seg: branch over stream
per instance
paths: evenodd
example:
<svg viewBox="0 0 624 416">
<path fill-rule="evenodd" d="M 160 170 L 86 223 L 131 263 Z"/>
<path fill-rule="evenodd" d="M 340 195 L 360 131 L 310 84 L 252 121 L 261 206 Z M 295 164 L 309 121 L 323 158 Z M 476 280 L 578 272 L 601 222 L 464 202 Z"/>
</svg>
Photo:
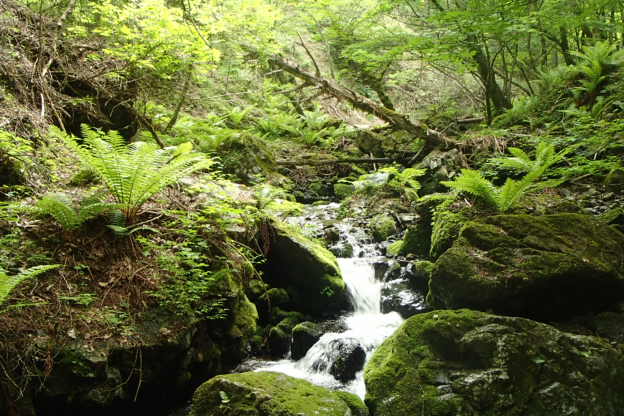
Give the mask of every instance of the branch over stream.
<svg viewBox="0 0 624 416">
<path fill-rule="evenodd" d="M 273 65 L 303 80 L 306 84 L 320 88 L 321 91 L 338 99 L 351 103 L 355 108 L 373 115 L 385 121 L 397 129 L 403 130 L 425 141 L 424 149 L 420 152 L 421 157 L 425 155 L 435 148 L 446 148 L 456 146 L 458 143 L 439 132 L 428 128 L 421 124 L 413 122 L 406 116 L 388 108 L 350 89 L 340 85 L 334 81 L 308 72 L 293 63 L 289 62 L 281 56 L 276 55 L 268 60 Z"/>
</svg>

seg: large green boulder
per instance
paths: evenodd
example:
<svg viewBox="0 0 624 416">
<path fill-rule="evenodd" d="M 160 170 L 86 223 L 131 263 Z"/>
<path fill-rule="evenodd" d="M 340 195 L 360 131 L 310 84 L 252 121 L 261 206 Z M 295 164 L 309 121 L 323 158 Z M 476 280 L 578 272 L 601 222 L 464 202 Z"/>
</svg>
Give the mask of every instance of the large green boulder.
<svg viewBox="0 0 624 416">
<path fill-rule="evenodd" d="M 201 385 L 194 393 L 191 416 L 347 416 L 366 416 L 365 408 L 360 399 L 347 393 L 337 393 L 302 380 L 279 373 L 269 372 L 251 372 L 218 376 Z"/>
<path fill-rule="evenodd" d="M 433 306 L 441 308 L 456 308 L 465 307 L 545 320 L 561 319 L 587 312 L 601 310 L 624 297 L 624 234 L 588 216 L 577 214 L 560 214 L 541 216 L 519 215 L 503 215 L 488 217 L 478 222 L 469 222 L 462 229 L 459 237 L 454 243 L 436 262 L 430 279 L 428 301 Z"/>
<path fill-rule="evenodd" d="M 552 416 L 557 415 L 580 416 L 624 416 L 624 354 L 601 338 L 568 334 L 548 325 L 522 318 L 505 317 L 467 310 L 439 310 L 410 318 L 376 350 L 365 370 L 366 401 L 373 416 Z"/>
<path fill-rule="evenodd" d="M 333 316 L 342 311 L 350 308 L 347 289 L 340 272 L 335 256 L 318 241 L 307 238 L 296 229 L 276 222 L 273 227 L 273 238 L 270 245 L 270 250 L 267 255 L 267 261 L 264 267 L 265 281 L 275 287 L 285 288 L 288 293 L 290 300 L 287 306 L 291 309 L 317 316 Z"/>
</svg>

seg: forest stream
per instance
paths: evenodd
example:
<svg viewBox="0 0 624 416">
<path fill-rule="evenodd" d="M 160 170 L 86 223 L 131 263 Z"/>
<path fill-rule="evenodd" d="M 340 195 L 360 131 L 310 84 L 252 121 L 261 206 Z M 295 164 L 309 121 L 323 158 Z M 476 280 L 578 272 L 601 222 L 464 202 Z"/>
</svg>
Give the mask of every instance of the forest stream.
<svg viewBox="0 0 624 416">
<path fill-rule="evenodd" d="M 337 320 L 342 323 L 336 332 L 327 332 L 309 349 L 304 357 L 295 361 L 289 357 L 278 361 L 253 363 L 257 371 L 274 371 L 284 373 L 291 376 L 305 379 L 315 384 L 333 389 L 345 390 L 356 394 L 363 399 L 365 394 L 363 370 L 357 371 L 355 379 L 344 383 L 336 379 L 331 373 L 332 367 L 341 354 L 346 350 L 352 354 L 362 351 L 366 362 L 378 346 L 399 327 L 403 320 L 397 312 L 381 313 L 381 294 L 384 283 L 375 276 L 374 264 L 382 262 L 386 259 L 368 235 L 361 229 L 348 220 L 343 220 L 334 225 L 339 231 L 341 241 L 337 244 L 346 244 L 353 249 L 350 257 L 338 257 L 338 263 L 354 309 Z M 340 204 L 333 203 L 327 205 L 309 206 L 303 216 L 291 218 L 289 222 L 302 227 L 306 224 L 320 226 L 319 219 L 335 218 Z"/>
</svg>

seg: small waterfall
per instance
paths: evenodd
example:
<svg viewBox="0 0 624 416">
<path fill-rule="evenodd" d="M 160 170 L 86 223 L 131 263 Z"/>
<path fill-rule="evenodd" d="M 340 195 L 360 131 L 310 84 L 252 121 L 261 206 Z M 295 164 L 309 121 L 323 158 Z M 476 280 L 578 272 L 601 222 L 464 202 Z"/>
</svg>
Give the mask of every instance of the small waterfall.
<svg viewBox="0 0 624 416">
<path fill-rule="evenodd" d="M 346 327 L 346 331 L 325 333 L 310 349 L 302 359 L 295 361 L 288 359 L 268 363 L 255 371 L 278 371 L 294 377 L 302 378 L 325 387 L 349 391 L 363 398 L 365 394 L 363 370 L 357 373 L 355 379 L 345 384 L 336 379 L 330 372 L 331 366 L 340 354 L 342 348 L 360 348 L 364 350 L 365 362 L 370 358 L 375 349 L 400 326 L 403 320 L 397 312 L 381 313 L 381 296 L 382 282 L 375 279 L 374 263 L 384 259 L 372 243 L 362 243 L 363 236 L 358 235 L 359 230 L 345 224 L 338 224 L 339 232 L 353 248 L 354 257 L 337 259 L 354 307 L 354 312 L 342 317 Z"/>
</svg>

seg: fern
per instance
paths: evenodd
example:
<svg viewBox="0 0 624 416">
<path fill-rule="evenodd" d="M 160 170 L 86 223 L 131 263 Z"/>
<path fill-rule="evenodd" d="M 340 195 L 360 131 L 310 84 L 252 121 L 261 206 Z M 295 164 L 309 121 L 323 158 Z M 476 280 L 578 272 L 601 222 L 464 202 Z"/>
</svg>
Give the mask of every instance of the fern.
<svg viewBox="0 0 624 416">
<path fill-rule="evenodd" d="M 98 173 L 110 193 L 126 217 L 128 226 L 134 222 L 142 207 L 153 195 L 182 178 L 198 170 L 208 168 L 214 164 L 212 160 L 199 153 L 192 152 L 192 143 L 184 143 L 174 147 L 163 149 L 158 148 L 155 144 L 142 142 L 126 144 L 124 140 L 118 133 L 113 131 L 106 133 L 83 126 L 84 143 L 80 145 L 74 137 L 65 136 L 66 142 L 78 155 L 83 163 Z"/>
<path fill-rule="evenodd" d="M 81 226 L 84 222 L 101 214 L 112 211 L 117 205 L 106 203 L 96 202 L 87 204 L 79 207 L 78 209 L 74 208 L 70 200 L 67 195 L 60 193 L 46 194 L 35 206 L 35 210 L 41 215 L 50 215 L 65 229 L 72 230 Z"/>
<path fill-rule="evenodd" d="M 576 148 L 570 145 L 560 152 L 556 153 L 553 145 L 543 141 L 538 143 L 535 150 L 535 159 L 531 159 L 529 155 L 521 149 L 512 147 L 507 149 L 514 157 L 502 157 L 489 159 L 494 162 L 503 167 L 515 170 L 522 173 L 526 173 L 537 178 L 541 176 L 548 169 L 555 164 L 559 162 L 570 152 Z"/>
<path fill-rule="evenodd" d="M 55 269 L 61 266 L 60 264 L 55 264 L 53 265 L 43 265 L 32 267 L 14 276 L 7 275 L 6 272 L 0 269 L 0 305 L 5 302 L 14 288 L 23 281 L 30 278 L 33 278 L 50 270 Z"/>
<path fill-rule="evenodd" d="M 573 148 L 567 148 L 560 152 L 556 153 L 552 144 L 540 142 L 536 148 L 535 159 L 531 159 L 523 150 L 516 148 L 510 148 L 509 150 L 513 157 L 496 158 L 492 160 L 504 166 L 527 174 L 520 180 L 507 179 L 503 186 L 497 187 L 478 171 L 464 168 L 461 175 L 453 181 L 442 182 L 442 184 L 458 192 L 466 192 L 472 194 L 500 212 L 506 212 L 510 209 L 528 192 L 559 185 L 562 181 L 556 180 L 537 182 L 542 175 L 553 165 L 562 159 Z"/>
</svg>

